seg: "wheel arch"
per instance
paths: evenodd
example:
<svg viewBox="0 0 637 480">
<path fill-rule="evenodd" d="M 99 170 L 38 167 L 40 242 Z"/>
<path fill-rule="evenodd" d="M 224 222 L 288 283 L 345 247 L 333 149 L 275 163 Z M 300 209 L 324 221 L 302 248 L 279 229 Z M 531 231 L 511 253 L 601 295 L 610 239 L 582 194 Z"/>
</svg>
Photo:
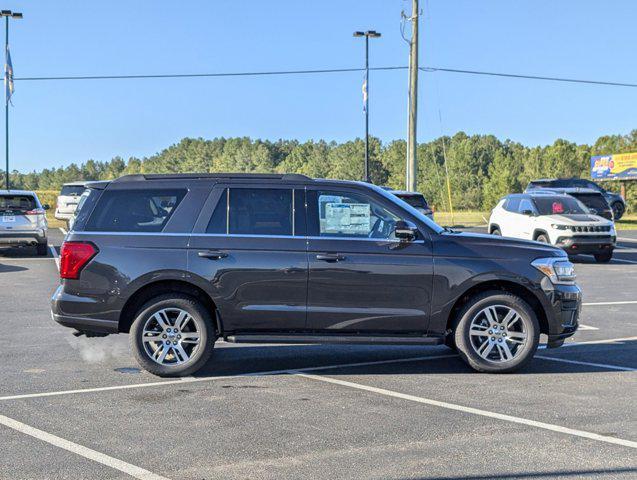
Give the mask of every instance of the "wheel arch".
<svg viewBox="0 0 637 480">
<path fill-rule="evenodd" d="M 545 311 L 536 295 L 529 289 L 523 285 L 511 281 L 503 280 L 492 280 L 479 283 L 471 287 L 459 296 L 450 311 L 447 321 L 447 332 L 454 330 L 459 320 L 458 314 L 465 305 L 469 302 L 472 297 L 487 291 L 499 291 L 516 295 L 523 299 L 532 309 L 536 315 L 540 326 L 540 333 L 549 334 L 549 323 Z"/>
<path fill-rule="evenodd" d="M 121 310 L 118 327 L 120 333 L 129 333 L 132 324 L 135 319 L 135 314 L 142 305 L 154 297 L 168 293 L 181 293 L 192 297 L 200 301 L 214 315 L 215 323 L 219 336 L 223 331 L 220 317 L 216 305 L 210 296 L 200 287 L 190 282 L 183 280 L 163 279 L 144 285 L 134 292 L 128 299 Z"/>
<path fill-rule="evenodd" d="M 499 225 L 495 223 L 493 223 L 489 225 L 489 229 L 488 233 L 490 234 L 494 233 L 492 232 L 497 229 L 501 231 L 501 229 Z"/>
<path fill-rule="evenodd" d="M 533 233 L 533 240 L 536 240 L 538 236 L 542 234 L 546 235 L 550 242 L 550 237 L 548 233 L 545 229 L 540 228 L 536 228 Z"/>
</svg>

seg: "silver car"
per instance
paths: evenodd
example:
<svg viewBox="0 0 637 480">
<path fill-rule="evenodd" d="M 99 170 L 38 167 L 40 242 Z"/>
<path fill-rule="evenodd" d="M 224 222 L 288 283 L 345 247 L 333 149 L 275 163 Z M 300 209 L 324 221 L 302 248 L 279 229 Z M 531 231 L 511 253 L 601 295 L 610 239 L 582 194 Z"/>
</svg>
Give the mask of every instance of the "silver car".
<svg viewBox="0 0 637 480">
<path fill-rule="evenodd" d="M 16 190 L 0 190 L 0 247 L 25 246 L 36 246 L 38 255 L 47 255 L 48 251 L 47 239 L 48 227 L 45 212 L 50 206 L 41 204 L 35 192 Z"/>
</svg>

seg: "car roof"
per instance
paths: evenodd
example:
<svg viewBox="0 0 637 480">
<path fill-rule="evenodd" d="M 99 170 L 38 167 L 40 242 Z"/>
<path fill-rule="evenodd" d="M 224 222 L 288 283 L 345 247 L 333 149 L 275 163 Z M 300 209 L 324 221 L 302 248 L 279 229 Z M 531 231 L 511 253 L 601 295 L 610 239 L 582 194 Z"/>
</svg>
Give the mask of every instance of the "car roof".
<svg viewBox="0 0 637 480">
<path fill-rule="evenodd" d="M 576 194 L 580 193 L 591 194 L 602 195 L 602 193 L 596 190 L 588 188 L 572 187 L 552 187 L 548 188 L 539 189 L 538 191 L 550 192 L 572 194 Z"/>
<path fill-rule="evenodd" d="M 35 197 L 36 195 L 34 191 L 20 190 L 16 190 L 10 189 L 12 190 L 8 190 L 4 189 L 6 190 L 0 190 L 0 195 L 30 195 Z"/>
<path fill-rule="evenodd" d="M 186 180 L 209 179 L 242 179 L 265 180 L 279 180 L 284 181 L 313 180 L 310 177 L 299 174 L 278 174 L 256 173 L 179 173 L 177 174 L 134 174 L 122 176 L 112 181 L 112 183 L 119 183 L 137 181 L 168 180 Z"/>
</svg>

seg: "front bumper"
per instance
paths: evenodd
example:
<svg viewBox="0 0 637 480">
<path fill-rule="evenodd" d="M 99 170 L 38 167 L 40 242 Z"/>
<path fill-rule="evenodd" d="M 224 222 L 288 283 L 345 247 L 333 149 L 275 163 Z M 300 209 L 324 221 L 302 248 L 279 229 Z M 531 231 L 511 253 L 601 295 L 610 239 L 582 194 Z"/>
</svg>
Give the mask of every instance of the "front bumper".
<svg viewBox="0 0 637 480">
<path fill-rule="evenodd" d="M 18 231 L 10 232 L 2 231 L 0 234 L 0 246 L 34 245 L 44 243 L 47 241 L 46 232 L 44 235 L 40 235 L 38 231 Z"/>
<path fill-rule="evenodd" d="M 552 348 L 561 346 L 566 338 L 570 337 L 577 331 L 582 302 L 582 296 L 580 288 L 576 285 L 553 285 L 547 277 L 543 283 L 542 288 L 550 306 L 546 311 L 549 329 L 547 347 Z"/>
<path fill-rule="evenodd" d="M 561 248 L 570 254 L 588 254 L 611 253 L 615 247 L 616 237 L 607 235 L 600 236 L 596 235 L 586 236 L 578 235 L 570 237 L 559 237 L 555 245 Z"/>
</svg>

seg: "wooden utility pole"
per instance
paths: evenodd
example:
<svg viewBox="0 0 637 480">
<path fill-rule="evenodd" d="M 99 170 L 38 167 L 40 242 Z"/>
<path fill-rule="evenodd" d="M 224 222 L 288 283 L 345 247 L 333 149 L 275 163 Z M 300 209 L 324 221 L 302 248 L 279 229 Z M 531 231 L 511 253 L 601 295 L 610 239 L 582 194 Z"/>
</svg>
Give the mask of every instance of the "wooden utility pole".
<svg viewBox="0 0 637 480">
<path fill-rule="evenodd" d="M 418 39 L 419 9 L 418 0 L 412 0 L 412 13 L 410 19 L 412 23 L 412 33 L 410 43 L 409 84 L 408 117 L 408 137 L 407 148 L 406 171 L 406 191 L 417 191 L 417 111 L 418 67 Z"/>
</svg>

